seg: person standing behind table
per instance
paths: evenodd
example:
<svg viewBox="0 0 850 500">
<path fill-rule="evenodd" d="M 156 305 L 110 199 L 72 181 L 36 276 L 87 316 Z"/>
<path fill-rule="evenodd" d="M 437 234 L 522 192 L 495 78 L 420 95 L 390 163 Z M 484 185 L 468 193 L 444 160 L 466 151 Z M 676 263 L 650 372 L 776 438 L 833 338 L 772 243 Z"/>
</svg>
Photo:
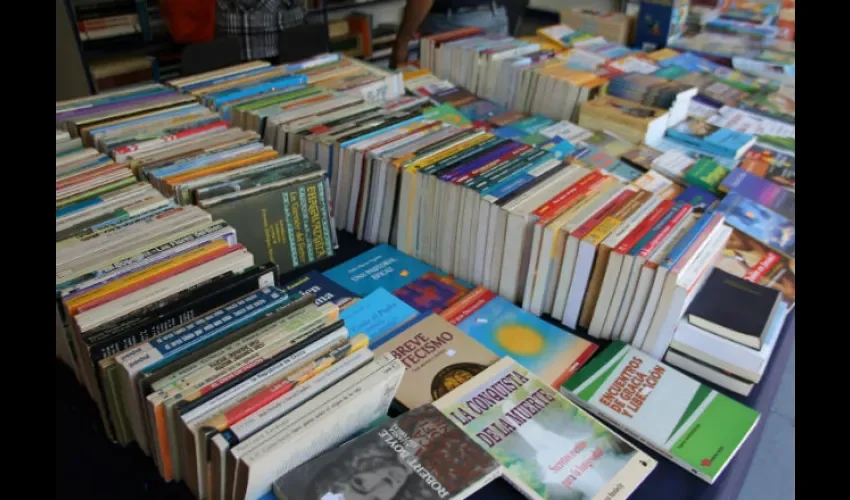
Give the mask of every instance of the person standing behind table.
<svg viewBox="0 0 850 500">
<path fill-rule="evenodd" d="M 504 0 L 407 0 L 402 20 L 393 50 L 391 61 L 393 67 L 406 63 L 408 58 L 408 45 L 417 32 L 424 36 L 470 27 L 482 28 L 486 33 L 508 35 L 508 19 Z"/>
<path fill-rule="evenodd" d="M 285 29 L 304 24 L 305 20 L 303 0 L 216 0 L 216 38 L 237 37 L 242 43 L 242 59 L 246 61 L 262 59 L 275 64 L 279 54 L 279 33 Z"/>
</svg>

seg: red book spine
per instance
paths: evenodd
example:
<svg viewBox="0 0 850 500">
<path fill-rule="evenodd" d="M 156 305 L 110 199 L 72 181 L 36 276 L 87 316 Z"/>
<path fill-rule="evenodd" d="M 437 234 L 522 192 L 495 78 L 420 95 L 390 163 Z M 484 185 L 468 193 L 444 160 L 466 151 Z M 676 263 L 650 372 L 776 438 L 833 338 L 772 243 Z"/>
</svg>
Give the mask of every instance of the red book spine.
<svg viewBox="0 0 850 500">
<path fill-rule="evenodd" d="M 631 200 L 636 194 L 636 191 L 630 190 L 624 190 L 608 202 L 589 219 L 575 230 L 571 234 L 579 239 L 582 239 L 608 217 L 615 213 L 620 208 Z"/>
<path fill-rule="evenodd" d="M 244 247 L 242 244 L 233 246 L 224 247 L 185 262 L 168 270 L 158 273 L 131 285 L 112 292 L 77 308 L 72 314 L 78 314 L 117 299 L 188 270 Z"/>
<path fill-rule="evenodd" d="M 672 200 L 664 200 L 642 221 L 613 250 L 618 253 L 624 254 L 632 248 L 676 203 Z"/>
<path fill-rule="evenodd" d="M 596 170 L 581 178 L 572 185 L 559 193 L 555 196 L 532 212 L 531 214 L 540 218 L 538 223 L 542 224 L 546 224 L 562 213 L 561 209 L 594 187 L 600 184 L 609 177 L 598 170 Z"/>
<path fill-rule="evenodd" d="M 674 229 L 692 210 L 692 206 L 689 204 L 684 204 L 671 219 L 641 250 L 638 255 L 640 257 L 645 258 L 655 251 L 658 247 Z"/>
</svg>

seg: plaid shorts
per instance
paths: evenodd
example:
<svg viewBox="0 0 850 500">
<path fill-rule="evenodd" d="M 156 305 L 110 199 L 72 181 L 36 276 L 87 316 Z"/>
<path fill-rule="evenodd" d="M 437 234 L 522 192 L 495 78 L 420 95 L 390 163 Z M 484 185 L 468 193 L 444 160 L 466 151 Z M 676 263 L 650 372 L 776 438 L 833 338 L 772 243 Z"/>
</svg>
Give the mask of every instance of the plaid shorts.
<svg viewBox="0 0 850 500">
<path fill-rule="evenodd" d="M 242 41 L 242 60 L 269 59 L 277 58 L 279 51 L 279 33 L 284 29 L 303 24 L 305 15 L 301 0 L 216 0 L 216 38 L 235 37 Z"/>
</svg>

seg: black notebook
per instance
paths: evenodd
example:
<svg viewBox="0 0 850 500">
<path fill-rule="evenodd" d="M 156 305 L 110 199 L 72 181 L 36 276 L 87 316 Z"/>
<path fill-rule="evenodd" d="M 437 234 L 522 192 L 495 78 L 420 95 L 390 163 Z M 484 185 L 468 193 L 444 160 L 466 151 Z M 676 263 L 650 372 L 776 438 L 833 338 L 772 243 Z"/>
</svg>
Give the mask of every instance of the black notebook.
<svg viewBox="0 0 850 500">
<path fill-rule="evenodd" d="M 688 321 L 695 326 L 757 350 L 761 350 L 763 338 L 766 334 L 781 298 L 779 291 L 750 282 L 719 269 L 714 269 L 688 309 Z"/>
</svg>

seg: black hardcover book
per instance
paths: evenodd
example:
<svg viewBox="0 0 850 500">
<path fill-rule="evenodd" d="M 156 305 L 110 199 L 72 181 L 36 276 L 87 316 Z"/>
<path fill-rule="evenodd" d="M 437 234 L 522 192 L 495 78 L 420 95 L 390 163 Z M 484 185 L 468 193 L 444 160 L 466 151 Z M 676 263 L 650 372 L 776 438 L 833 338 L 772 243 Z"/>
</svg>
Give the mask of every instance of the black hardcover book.
<svg viewBox="0 0 850 500">
<path fill-rule="evenodd" d="M 332 236 L 333 228 L 324 178 L 319 178 L 300 183 L 284 186 L 208 207 L 208 211 L 215 217 L 225 219 L 236 229 L 240 241 L 254 256 L 257 262 L 275 262 L 282 273 L 304 266 L 333 255 L 334 242 Z"/>
<path fill-rule="evenodd" d="M 689 307 L 687 312 L 690 323 L 703 329 L 757 350 L 761 349 L 763 339 L 770 327 L 772 319 L 781 300 L 781 295 L 779 291 L 750 282 L 719 269 L 714 269 Z"/>
</svg>

